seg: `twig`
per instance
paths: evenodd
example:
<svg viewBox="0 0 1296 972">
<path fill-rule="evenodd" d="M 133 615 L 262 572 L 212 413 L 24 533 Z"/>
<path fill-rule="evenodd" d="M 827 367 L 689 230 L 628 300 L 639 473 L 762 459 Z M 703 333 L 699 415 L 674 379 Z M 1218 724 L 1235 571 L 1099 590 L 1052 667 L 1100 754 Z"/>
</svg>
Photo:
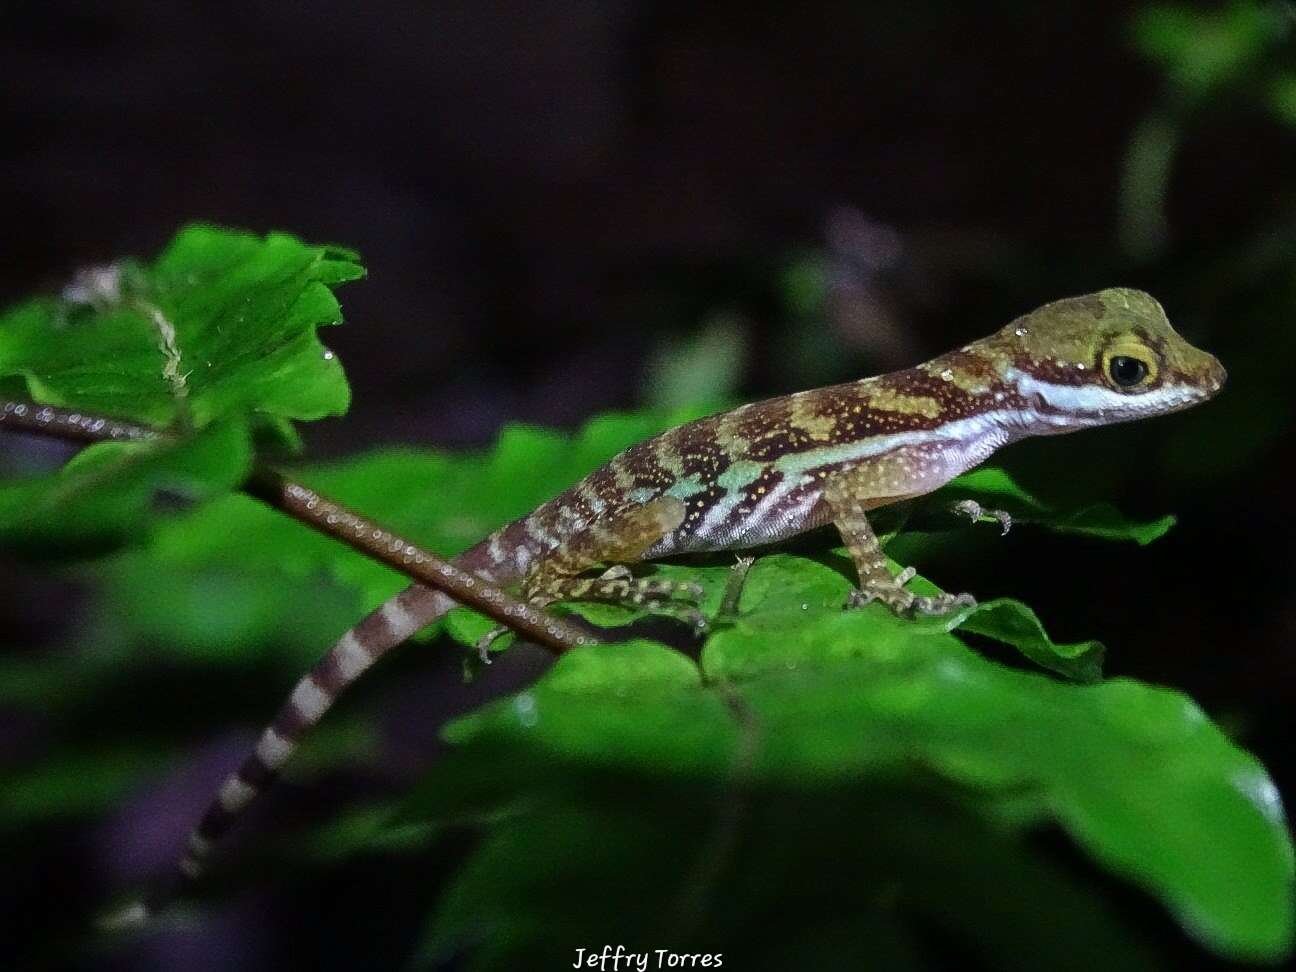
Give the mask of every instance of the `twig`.
<svg viewBox="0 0 1296 972">
<path fill-rule="evenodd" d="M 242 487 L 243 491 L 317 531 L 327 535 L 429 587 L 441 590 L 459 603 L 491 618 L 555 652 L 597 643 L 597 638 L 512 596 L 496 586 L 419 547 L 378 524 L 258 463 Z M 0 427 L 82 442 L 137 441 L 170 437 L 169 433 L 128 422 L 27 402 L 5 401 L 0 405 Z"/>
<path fill-rule="evenodd" d="M 301 484 L 289 480 L 272 470 L 258 465 L 243 487 L 244 491 L 302 522 L 407 575 L 425 585 L 442 590 L 453 599 L 560 653 L 574 647 L 596 643 L 596 639 L 562 620 L 515 598 L 479 577 L 419 548 L 399 536 Z"/>
<path fill-rule="evenodd" d="M 132 423 L 41 405 L 16 401 L 4 401 L 0 409 L 0 426 L 81 442 L 134 441 L 159 438 L 162 434 L 157 430 Z"/>
</svg>

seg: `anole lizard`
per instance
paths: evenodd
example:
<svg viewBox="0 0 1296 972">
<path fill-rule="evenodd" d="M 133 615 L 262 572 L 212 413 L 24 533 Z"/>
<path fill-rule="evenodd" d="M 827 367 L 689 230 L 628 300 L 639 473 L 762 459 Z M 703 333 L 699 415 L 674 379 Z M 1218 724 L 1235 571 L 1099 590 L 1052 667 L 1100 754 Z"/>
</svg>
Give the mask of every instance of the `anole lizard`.
<svg viewBox="0 0 1296 972">
<path fill-rule="evenodd" d="M 848 607 L 879 601 L 900 616 L 943 613 L 973 600 L 967 595 L 916 596 L 903 586 L 910 572 L 892 576 L 866 514 L 874 508 L 929 493 L 1016 439 L 1061 433 L 1172 412 L 1209 399 L 1219 391 L 1227 377 L 1216 357 L 1190 346 L 1171 326 L 1157 301 L 1136 290 L 1111 289 L 1048 304 L 982 339 L 908 370 L 758 402 L 684 424 L 630 448 L 526 516 L 504 526 L 455 559 L 455 563 L 496 585 L 520 584 L 524 597 L 540 604 L 577 598 L 621 602 L 658 610 L 691 605 L 700 592 L 692 585 L 632 576 L 625 565 L 683 553 L 735 550 L 769 544 L 826 524 L 836 526 L 854 562 L 860 584 Z M 341 692 L 383 654 L 456 606 L 446 595 L 416 584 L 395 596 L 347 632 L 298 684 L 241 767 L 227 779 L 193 835 L 179 869 L 188 879 L 197 876 L 213 842 L 287 761 L 307 729 L 316 724 Z M 601 576 L 586 576 L 598 565 L 611 565 Z"/>
</svg>

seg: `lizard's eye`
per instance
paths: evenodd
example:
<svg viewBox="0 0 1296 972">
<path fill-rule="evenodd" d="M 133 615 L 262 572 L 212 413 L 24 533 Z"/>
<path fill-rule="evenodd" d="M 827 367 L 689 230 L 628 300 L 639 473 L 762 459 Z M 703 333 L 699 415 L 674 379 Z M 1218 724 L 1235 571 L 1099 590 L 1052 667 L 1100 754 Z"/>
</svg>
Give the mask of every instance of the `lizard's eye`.
<svg viewBox="0 0 1296 972">
<path fill-rule="evenodd" d="M 1138 384 L 1146 377 L 1148 370 L 1145 362 L 1130 356 L 1115 356 L 1110 359 L 1108 366 L 1109 374 L 1114 382 L 1122 387 L 1132 387 Z"/>
<path fill-rule="evenodd" d="M 1131 341 L 1116 342 L 1104 352 L 1102 360 L 1103 373 L 1110 383 L 1118 389 L 1127 391 L 1150 385 L 1157 377 L 1157 365 L 1154 353 L 1143 343 Z"/>
</svg>

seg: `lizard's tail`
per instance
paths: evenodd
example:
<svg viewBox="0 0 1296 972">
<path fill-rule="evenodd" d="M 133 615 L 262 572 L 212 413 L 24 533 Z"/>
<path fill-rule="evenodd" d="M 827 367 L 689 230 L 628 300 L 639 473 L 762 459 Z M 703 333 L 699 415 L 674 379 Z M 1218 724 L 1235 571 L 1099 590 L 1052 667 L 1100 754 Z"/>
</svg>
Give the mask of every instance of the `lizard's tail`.
<svg viewBox="0 0 1296 972">
<path fill-rule="evenodd" d="M 386 653 L 455 607 L 455 602 L 442 593 L 415 584 L 390 599 L 352 628 L 302 677 L 238 769 L 226 779 L 189 838 L 187 849 L 178 866 L 183 877 L 191 880 L 199 876 L 211 848 L 262 790 L 276 777 L 310 729 L 315 726 L 343 692 Z"/>
<path fill-rule="evenodd" d="M 260 793 L 273 781 L 307 732 L 318 723 L 343 691 L 386 653 L 447 613 L 457 603 L 443 593 L 415 584 L 388 600 L 344 634 L 298 683 L 239 768 L 226 779 L 191 835 L 176 872 L 146 898 L 134 900 L 100 919 L 99 926 L 111 931 L 141 924 L 201 875 L 207 858 L 215 844 Z M 455 560 L 456 564 L 497 582 L 498 566 L 490 562 L 485 542 Z"/>
</svg>

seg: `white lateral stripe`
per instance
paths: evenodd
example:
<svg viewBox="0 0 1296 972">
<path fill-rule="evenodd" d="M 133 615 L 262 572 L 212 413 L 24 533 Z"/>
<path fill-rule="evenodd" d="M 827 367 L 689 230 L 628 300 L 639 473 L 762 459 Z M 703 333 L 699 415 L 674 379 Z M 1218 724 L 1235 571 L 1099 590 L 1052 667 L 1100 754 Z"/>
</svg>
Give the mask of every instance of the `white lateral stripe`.
<svg viewBox="0 0 1296 972">
<path fill-rule="evenodd" d="M 305 721 L 309 723 L 314 723 L 323 715 L 329 704 L 329 697 L 315 682 L 312 676 L 308 676 L 296 685 L 290 697 L 290 702 Z"/>
<path fill-rule="evenodd" d="M 256 756 L 268 769 L 275 770 L 282 766 L 291 754 L 294 745 L 288 740 L 279 735 L 273 727 L 268 727 L 260 738 L 255 749 Z"/>
<path fill-rule="evenodd" d="M 366 669 L 372 661 L 370 654 L 355 636 L 354 632 L 349 631 L 339 641 L 334 649 L 334 655 L 339 673 L 345 681 L 350 682 Z"/>
<path fill-rule="evenodd" d="M 1085 413 L 1106 410 L 1130 411 L 1136 409 L 1154 410 L 1188 402 L 1199 396 L 1194 389 L 1182 386 L 1165 386 L 1141 393 L 1120 393 L 1099 385 L 1091 384 L 1076 386 L 1060 385 L 1038 379 L 1027 373 L 1011 369 L 1005 377 L 1009 382 L 1014 382 L 1022 396 L 1037 395 L 1051 406 L 1060 410 Z"/>
<path fill-rule="evenodd" d="M 243 780 L 239 776 L 235 775 L 226 780 L 219 791 L 218 800 L 223 810 L 229 813 L 236 812 L 246 805 L 254 796 L 256 792 L 255 788 Z"/>
<path fill-rule="evenodd" d="M 998 426 L 999 422 L 1019 423 L 1024 419 L 1033 417 L 1029 411 L 1013 409 L 992 411 L 942 424 L 931 430 L 922 430 L 861 438 L 856 441 L 783 455 L 775 463 L 775 467 L 785 473 L 800 473 L 819 466 L 856 461 L 889 452 L 901 447 L 950 440 L 965 442 L 973 439 Z"/>
</svg>

